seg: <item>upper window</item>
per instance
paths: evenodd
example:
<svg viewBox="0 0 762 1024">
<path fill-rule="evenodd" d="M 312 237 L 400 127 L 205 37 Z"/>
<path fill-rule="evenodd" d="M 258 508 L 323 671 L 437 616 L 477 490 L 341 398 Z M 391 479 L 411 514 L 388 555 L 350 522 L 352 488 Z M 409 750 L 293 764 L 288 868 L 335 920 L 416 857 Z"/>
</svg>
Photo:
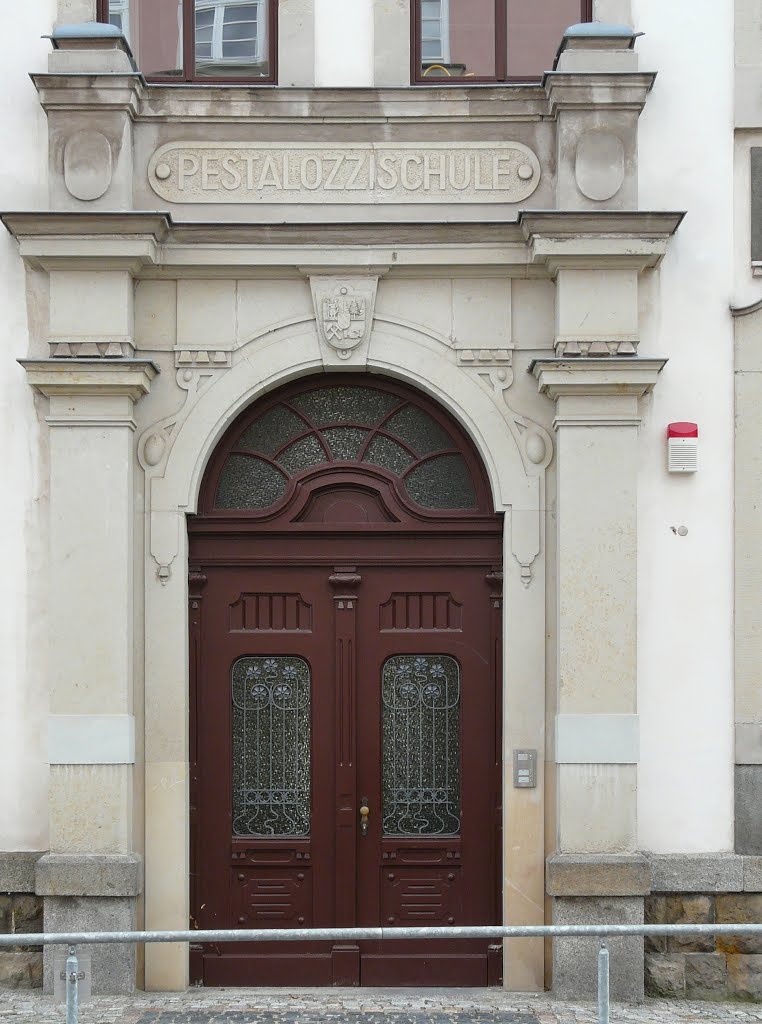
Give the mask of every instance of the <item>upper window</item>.
<svg viewBox="0 0 762 1024">
<path fill-rule="evenodd" d="M 413 0 L 413 40 L 414 82 L 431 84 L 514 81 L 536 81 L 551 67 L 564 32 L 571 24 L 592 19 L 592 0 Z"/>
<path fill-rule="evenodd" d="M 99 18 L 120 28 L 128 40 L 141 70 L 147 77 L 160 80 L 183 81 L 270 83 L 275 81 L 275 39 L 277 23 L 277 0 L 100 0 Z"/>
</svg>

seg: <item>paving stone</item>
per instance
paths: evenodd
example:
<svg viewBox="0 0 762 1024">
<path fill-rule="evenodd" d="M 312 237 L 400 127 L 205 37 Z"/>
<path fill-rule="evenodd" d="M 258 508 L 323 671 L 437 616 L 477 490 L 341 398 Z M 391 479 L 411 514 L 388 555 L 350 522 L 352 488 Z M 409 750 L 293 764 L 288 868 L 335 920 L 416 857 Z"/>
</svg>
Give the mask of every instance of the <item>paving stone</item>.
<svg viewBox="0 0 762 1024">
<path fill-rule="evenodd" d="M 193 989 L 183 993 L 136 993 L 132 996 L 96 997 L 80 1007 L 79 1024 L 251 1024 L 431 1024 L 573 1024 L 596 1024 L 596 1004 L 559 1002 L 546 996 L 519 995 L 496 989 L 462 990 L 331 989 L 290 991 L 282 989 Z M 648 999 L 642 1004 L 612 1004 L 611 1020 L 619 1024 L 755 1024 L 762 1019 L 762 1005 L 749 1003 L 714 1003 L 683 1000 Z M 7 991 L 0 994 L 0 1024 L 63 1024 L 63 1007 L 40 992 Z"/>
</svg>

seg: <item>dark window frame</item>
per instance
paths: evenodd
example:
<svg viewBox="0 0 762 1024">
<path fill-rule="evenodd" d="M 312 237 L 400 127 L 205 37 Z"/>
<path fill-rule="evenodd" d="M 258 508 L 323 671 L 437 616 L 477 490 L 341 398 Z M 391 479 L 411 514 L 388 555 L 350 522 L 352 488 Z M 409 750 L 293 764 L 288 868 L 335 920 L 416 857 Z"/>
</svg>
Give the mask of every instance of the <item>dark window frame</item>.
<svg viewBox="0 0 762 1024">
<path fill-rule="evenodd" d="M 271 85 L 277 84 L 278 28 L 278 0 L 264 0 L 267 11 L 267 43 L 268 65 L 271 73 L 267 76 L 201 75 L 195 72 L 195 0 L 183 0 L 183 26 L 182 31 L 183 53 L 183 66 L 176 75 L 145 75 L 147 81 L 165 84 L 210 84 L 243 85 L 251 87 Z M 97 21 L 109 23 L 109 0 L 97 0 Z"/>
<path fill-rule="evenodd" d="M 540 76 L 531 77 L 523 76 L 509 76 L 507 70 L 507 32 L 508 0 L 495 0 L 495 66 L 496 72 L 494 76 L 446 76 L 433 78 L 424 76 L 421 71 L 422 60 L 421 49 L 421 0 L 414 0 L 411 4 L 411 81 L 412 85 L 439 86 L 460 86 L 472 84 L 535 83 L 540 82 Z M 593 0 L 580 0 L 580 22 L 592 22 Z"/>
</svg>

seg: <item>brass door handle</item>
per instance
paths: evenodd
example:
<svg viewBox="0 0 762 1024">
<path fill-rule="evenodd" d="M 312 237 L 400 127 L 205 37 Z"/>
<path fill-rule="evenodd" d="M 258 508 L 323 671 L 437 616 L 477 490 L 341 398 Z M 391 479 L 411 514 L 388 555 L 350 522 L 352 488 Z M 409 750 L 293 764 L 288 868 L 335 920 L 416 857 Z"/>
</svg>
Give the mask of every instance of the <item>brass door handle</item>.
<svg viewBox="0 0 762 1024">
<path fill-rule="evenodd" d="M 360 819 L 360 830 L 362 836 L 367 836 L 368 832 L 368 821 L 370 812 L 367 797 L 363 797 L 361 800 L 361 805 L 359 809 Z"/>
</svg>

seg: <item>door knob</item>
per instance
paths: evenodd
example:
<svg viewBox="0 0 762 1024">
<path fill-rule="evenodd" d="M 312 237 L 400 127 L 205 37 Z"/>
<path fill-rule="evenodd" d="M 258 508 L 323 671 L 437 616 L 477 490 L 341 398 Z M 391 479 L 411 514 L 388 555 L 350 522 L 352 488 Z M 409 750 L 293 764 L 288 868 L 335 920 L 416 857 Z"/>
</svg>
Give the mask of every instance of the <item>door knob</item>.
<svg viewBox="0 0 762 1024">
<path fill-rule="evenodd" d="M 362 836 L 367 836 L 368 832 L 368 822 L 370 811 L 368 804 L 368 797 L 361 797 L 361 805 L 359 810 L 360 818 L 360 828 Z"/>
</svg>

